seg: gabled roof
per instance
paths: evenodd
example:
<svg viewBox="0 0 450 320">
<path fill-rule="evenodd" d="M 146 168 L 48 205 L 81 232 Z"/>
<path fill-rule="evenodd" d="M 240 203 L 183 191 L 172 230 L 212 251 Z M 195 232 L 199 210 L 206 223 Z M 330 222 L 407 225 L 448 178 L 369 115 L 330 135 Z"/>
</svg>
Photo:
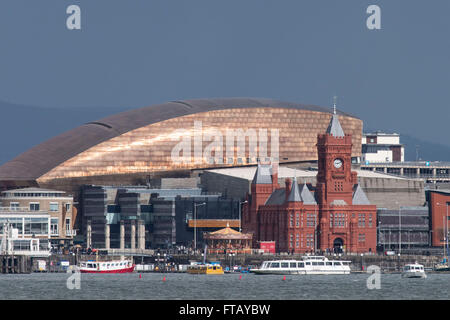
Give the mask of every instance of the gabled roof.
<svg viewBox="0 0 450 320">
<path fill-rule="evenodd" d="M 301 198 L 304 204 L 317 204 L 317 203 L 313 195 L 310 191 L 306 184 L 306 182 L 303 186 L 301 193 Z"/>
<path fill-rule="evenodd" d="M 285 200 L 285 188 L 275 189 L 274 191 L 265 202 L 265 205 L 280 205 L 284 204 Z"/>
<path fill-rule="evenodd" d="M 271 170 L 271 166 L 269 165 L 262 165 L 258 163 L 257 169 L 254 176 L 253 181 L 252 179 L 252 184 L 272 184 Z"/>
<path fill-rule="evenodd" d="M 346 135 L 345 134 L 340 123 L 338 119 L 338 115 L 337 114 L 333 114 L 326 132 L 327 133 L 334 136 L 335 137 L 343 137 Z"/>
<path fill-rule="evenodd" d="M 370 202 L 367 197 L 362 188 L 358 184 L 355 191 L 353 195 L 352 202 L 353 205 L 370 205 Z"/>
</svg>

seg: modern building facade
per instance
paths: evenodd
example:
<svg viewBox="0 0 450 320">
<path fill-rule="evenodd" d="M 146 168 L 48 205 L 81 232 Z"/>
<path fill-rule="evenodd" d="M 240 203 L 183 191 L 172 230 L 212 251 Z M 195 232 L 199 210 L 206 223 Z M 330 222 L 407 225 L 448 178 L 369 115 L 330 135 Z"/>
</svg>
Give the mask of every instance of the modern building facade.
<svg viewBox="0 0 450 320">
<path fill-rule="evenodd" d="M 450 213 L 449 209 L 450 205 L 450 190 L 427 190 L 427 197 L 429 204 L 430 210 L 431 226 L 431 230 L 432 246 L 437 247 L 443 246 L 448 247 L 449 227 Z"/>
<path fill-rule="evenodd" d="M 397 209 L 386 209 L 380 208 L 377 210 L 378 242 L 378 249 L 385 252 L 389 250 L 399 253 L 412 249 L 428 248 L 431 244 L 430 221 L 429 210 L 428 206 L 401 206 Z"/>
<path fill-rule="evenodd" d="M 251 193 L 248 197 L 243 223 L 245 232 L 253 232 L 256 241 L 275 241 L 277 252 L 296 252 L 301 253 L 318 250 L 324 251 L 369 252 L 375 252 L 377 240 L 376 235 L 376 205 L 371 205 L 361 187 L 357 183 L 357 173 L 352 171 L 352 136 L 344 133 L 337 114 L 333 114 L 327 130 L 317 136 L 318 166 L 317 180 L 313 195 L 309 187 L 305 183 L 301 188 L 294 177 L 294 182 L 287 181 L 284 189 L 278 185 L 278 167 L 259 166 L 253 179 Z"/>
<path fill-rule="evenodd" d="M 373 133 L 364 133 L 362 137 L 362 155 L 361 162 L 366 164 L 373 163 L 400 162 L 404 162 L 404 146 L 400 142 L 400 135 L 396 133 L 390 133 L 377 132 Z"/>
<path fill-rule="evenodd" d="M 77 217 L 77 211 L 74 207 L 73 198 L 72 196 L 63 191 L 54 190 L 39 188 L 24 188 L 22 189 L 15 189 L 1 192 L 0 196 L 1 208 L 1 212 L 9 216 L 2 216 L 3 220 L 18 221 L 19 238 L 22 235 L 32 236 L 33 234 L 37 237 L 43 236 L 46 237 L 48 232 L 50 242 L 54 247 L 63 246 L 69 247 L 73 242 L 73 238 L 77 235 L 77 231 L 74 227 Z M 28 226 L 27 219 L 31 219 Z M 50 220 L 47 222 L 47 215 Z"/>
<path fill-rule="evenodd" d="M 86 245 L 89 247 L 111 249 L 143 249 L 172 248 L 176 246 L 195 247 L 200 248 L 203 241 L 203 231 L 210 231 L 230 224 L 237 228 L 239 219 L 239 200 L 226 199 L 218 195 L 203 195 L 200 188 L 182 189 L 153 189 L 142 186 L 124 186 L 120 187 L 108 186 L 87 186 L 82 187 L 83 230 L 86 237 Z"/>
</svg>

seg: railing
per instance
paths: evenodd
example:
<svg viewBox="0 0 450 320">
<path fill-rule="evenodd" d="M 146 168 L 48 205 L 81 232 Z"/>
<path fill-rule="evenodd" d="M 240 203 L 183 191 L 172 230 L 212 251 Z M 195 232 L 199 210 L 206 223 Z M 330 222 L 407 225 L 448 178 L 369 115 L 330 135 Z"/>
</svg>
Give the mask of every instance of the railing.
<svg viewBox="0 0 450 320">
<path fill-rule="evenodd" d="M 71 237 L 76 236 L 77 234 L 77 230 L 71 229 L 70 230 L 66 230 L 65 232 L 66 236 Z"/>
<path fill-rule="evenodd" d="M 38 213 L 47 213 L 47 211 L 43 210 L 30 210 L 30 208 L 28 207 L 0 207 L 0 213 L 3 212 L 21 212 Z"/>
</svg>

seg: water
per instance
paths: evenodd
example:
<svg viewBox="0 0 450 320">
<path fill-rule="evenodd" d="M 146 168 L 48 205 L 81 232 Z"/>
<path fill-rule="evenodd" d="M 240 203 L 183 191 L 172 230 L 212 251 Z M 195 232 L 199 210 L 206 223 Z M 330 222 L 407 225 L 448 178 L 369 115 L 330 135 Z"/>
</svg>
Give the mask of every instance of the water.
<svg viewBox="0 0 450 320">
<path fill-rule="evenodd" d="M 65 284 L 71 274 L 57 273 L 35 273 L 26 275 L 0 274 L 0 299 L 53 299 L 76 300 L 94 299 L 109 300 L 113 299 L 184 300 L 228 300 L 232 299 L 247 300 L 314 300 L 321 299 L 325 300 L 348 299 L 364 300 L 433 299 L 449 299 L 450 274 L 428 274 L 427 279 L 403 279 L 400 274 L 380 274 L 380 289 L 369 290 L 366 285 L 369 274 L 331 275 L 322 276 L 318 275 L 287 275 L 284 281 L 282 275 L 229 274 L 221 275 L 205 275 L 146 273 L 142 273 L 139 279 L 139 273 L 121 274 L 81 274 L 80 289 L 69 290 Z"/>
</svg>

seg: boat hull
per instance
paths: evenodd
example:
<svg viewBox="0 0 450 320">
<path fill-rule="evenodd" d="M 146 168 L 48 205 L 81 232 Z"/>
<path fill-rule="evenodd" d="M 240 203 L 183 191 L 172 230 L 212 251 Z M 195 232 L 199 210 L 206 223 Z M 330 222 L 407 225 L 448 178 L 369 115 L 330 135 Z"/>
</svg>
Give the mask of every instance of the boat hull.
<svg viewBox="0 0 450 320">
<path fill-rule="evenodd" d="M 270 275 L 268 274 L 277 275 L 339 275 L 350 274 L 350 270 L 338 270 L 334 271 L 318 270 L 297 271 L 279 270 L 280 271 L 274 270 L 259 270 L 255 269 L 250 271 L 252 272 L 252 273 L 260 275 Z"/>
<path fill-rule="evenodd" d="M 421 273 L 417 272 L 419 273 L 403 273 L 402 276 L 404 278 L 426 278 L 426 274 L 425 273 Z"/>
<path fill-rule="evenodd" d="M 101 270 L 83 269 L 78 270 L 82 273 L 102 273 L 106 274 L 115 273 L 130 273 L 134 271 L 134 266 L 126 268 L 123 269 L 109 270 Z"/>
</svg>

